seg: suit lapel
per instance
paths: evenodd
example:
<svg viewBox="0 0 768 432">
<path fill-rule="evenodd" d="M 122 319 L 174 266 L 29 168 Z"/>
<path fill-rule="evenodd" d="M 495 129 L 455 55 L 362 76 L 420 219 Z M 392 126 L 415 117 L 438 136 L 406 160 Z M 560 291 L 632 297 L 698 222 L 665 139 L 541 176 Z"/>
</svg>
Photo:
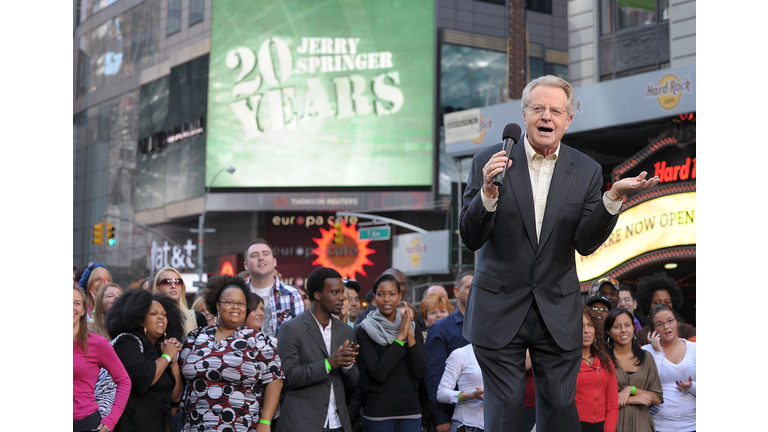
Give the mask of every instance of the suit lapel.
<svg viewBox="0 0 768 432">
<path fill-rule="evenodd" d="M 328 359 L 329 353 L 327 352 L 324 340 L 320 331 L 316 320 L 310 310 L 303 314 L 304 318 L 304 322 L 308 333 L 311 339 L 316 343 Z"/>
<path fill-rule="evenodd" d="M 572 165 L 573 161 L 570 149 L 561 143 L 561 147 L 550 184 L 540 237 L 539 244 L 539 251 L 541 249 L 550 235 L 556 223 L 561 208 L 570 189 L 569 186 L 572 180 Z"/>
<path fill-rule="evenodd" d="M 511 181 L 505 181 L 501 188 L 499 195 L 501 196 L 502 192 L 509 193 L 513 199 L 515 203 L 509 205 L 517 205 L 519 214 L 520 214 L 530 243 L 535 250 L 537 245 L 534 207 L 528 163 L 525 151 L 523 137 L 520 141 L 512 150 L 512 155 L 513 165 L 507 173 L 507 178 Z M 500 203 L 504 200 L 500 199 Z"/>
</svg>

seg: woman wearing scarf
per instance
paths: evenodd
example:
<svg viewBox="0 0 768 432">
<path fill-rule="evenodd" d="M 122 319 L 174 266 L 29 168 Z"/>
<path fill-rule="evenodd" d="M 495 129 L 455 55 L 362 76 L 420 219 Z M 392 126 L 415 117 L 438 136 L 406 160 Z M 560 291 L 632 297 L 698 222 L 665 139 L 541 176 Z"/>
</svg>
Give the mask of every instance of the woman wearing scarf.
<svg viewBox="0 0 768 432">
<path fill-rule="evenodd" d="M 397 279 L 385 273 L 374 282 L 373 291 L 377 309 L 368 314 L 357 330 L 356 337 L 359 347 L 358 362 L 362 362 L 364 372 L 361 377 L 361 386 L 367 393 L 367 399 L 363 408 L 362 427 L 367 432 L 419 432 L 421 428 L 421 415 L 418 391 L 418 381 L 425 376 L 427 365 L 421 332 L 416 332 L 412 309 L 407 307 L 400 311 L 397 307 L 400 300 L 400 289 Z"/>
</svg>

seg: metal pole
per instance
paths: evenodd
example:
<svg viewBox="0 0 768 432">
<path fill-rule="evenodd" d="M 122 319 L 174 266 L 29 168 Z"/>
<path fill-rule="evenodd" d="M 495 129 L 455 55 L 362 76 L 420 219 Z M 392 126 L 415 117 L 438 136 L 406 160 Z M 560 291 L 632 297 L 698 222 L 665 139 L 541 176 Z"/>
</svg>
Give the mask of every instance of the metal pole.
<svg viewBox="0 0 768 432">
<path fill-rule="evenodd" d="M 454 158 L 456 162 L 458 170 L 457 202 L 457 226 L 460 230 L 460 220 L 462 208 L 462 181 L 461 158 Z M 462 241 L 460 233 L 456 233 L 457 237 L 458 255 L 457 275 L 461 274 L 463 270 L 462 253 Z"/>
</svg>

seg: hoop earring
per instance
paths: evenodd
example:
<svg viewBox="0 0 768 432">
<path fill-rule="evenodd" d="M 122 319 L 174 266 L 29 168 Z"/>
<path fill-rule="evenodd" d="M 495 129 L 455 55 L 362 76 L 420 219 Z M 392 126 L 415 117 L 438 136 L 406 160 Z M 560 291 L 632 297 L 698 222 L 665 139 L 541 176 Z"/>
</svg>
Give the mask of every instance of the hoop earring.
<svg viewBox="0 0 768 432">
<path fill-rule="evenodd" d="M 163 339 L 167 339 L 167 332 L 164 332 L 163 337 Z"/>
<path fill-rule="evenodd" d="M 145 334 L 147 333 L 146 329 L 143 325 L 143 323 L 141 326 Z"/>
</svg>

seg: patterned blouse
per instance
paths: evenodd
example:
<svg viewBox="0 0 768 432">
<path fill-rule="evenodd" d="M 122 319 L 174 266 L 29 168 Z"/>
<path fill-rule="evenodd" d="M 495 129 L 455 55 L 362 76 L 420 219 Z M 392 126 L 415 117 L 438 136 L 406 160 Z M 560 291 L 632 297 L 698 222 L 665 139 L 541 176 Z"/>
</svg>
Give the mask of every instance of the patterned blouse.
<svg viewBox="0 0 768 432">
<path fill-rule="evenodd" d="M 215 337 L 217 326 L 208 326 L 191 331 L 185 340 L 179 359 L 181 373 L 187 383 L 185 403 L 185 423 L 183 431 L 250 431 L 256 429 L 263 405 L 263 391 L 267 384 L 275 379 L 285 379 L 276 348 L 264 333 L 241 326 L 236 329 L 233 334 L 219 343 Z"/>
</svg>

